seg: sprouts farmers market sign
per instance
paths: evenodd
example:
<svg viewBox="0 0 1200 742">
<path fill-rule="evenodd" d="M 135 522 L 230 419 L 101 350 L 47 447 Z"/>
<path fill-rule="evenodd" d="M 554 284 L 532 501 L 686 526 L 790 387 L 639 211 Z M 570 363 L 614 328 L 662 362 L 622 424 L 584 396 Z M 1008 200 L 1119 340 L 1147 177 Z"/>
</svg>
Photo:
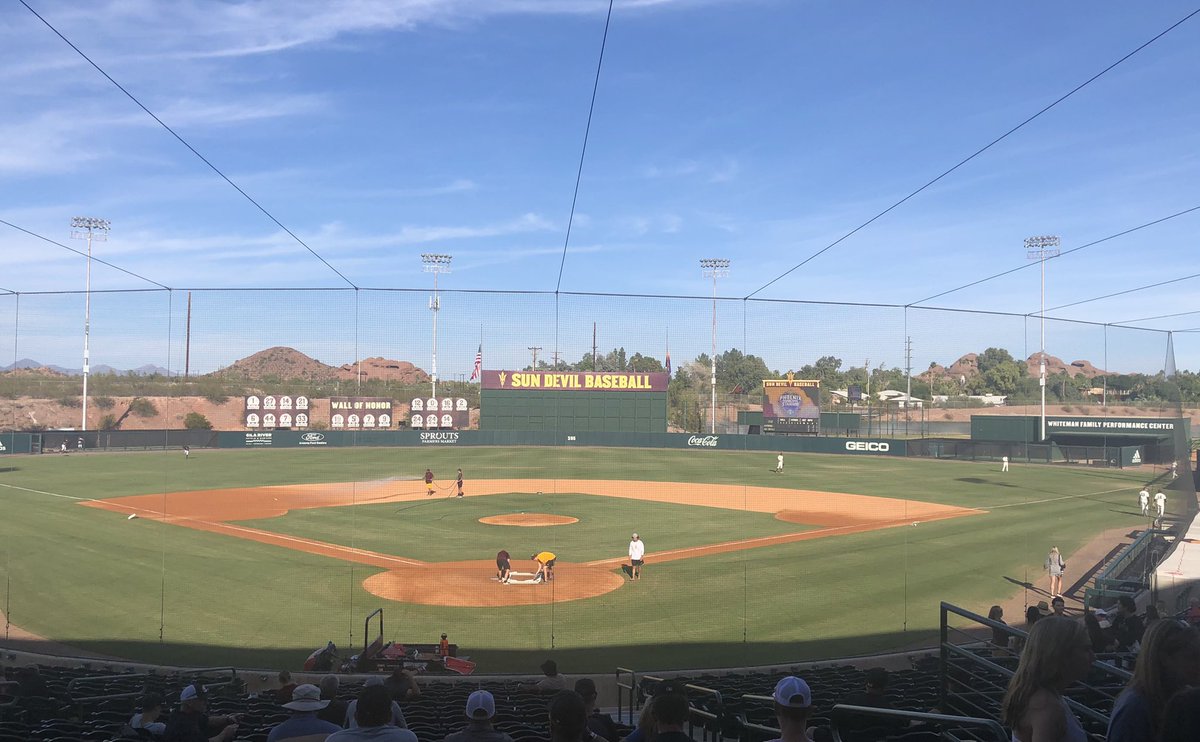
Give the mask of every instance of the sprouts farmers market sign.
<svg viewBox="0 0 1200 742">
<path fill-rule="evenodd" d="M 506 371 L 482 370 L 482 389 L 491 390 L 590 391 L 655 392 L 666 392 L 670 375 L 664 372 L 646 373 L 611 372 L 557 372 L 535 371 Z"/>
<path fill-rule="evenodd" d="M 1046 426 L 1049 431 L 1067 433 L 1099 433 L 1110 434 L 1133 433 L 1168 433 L 1177 429 L 1178 419 L 1120 418 L 1058 417 L 1047 417 Z"/>
</svg>

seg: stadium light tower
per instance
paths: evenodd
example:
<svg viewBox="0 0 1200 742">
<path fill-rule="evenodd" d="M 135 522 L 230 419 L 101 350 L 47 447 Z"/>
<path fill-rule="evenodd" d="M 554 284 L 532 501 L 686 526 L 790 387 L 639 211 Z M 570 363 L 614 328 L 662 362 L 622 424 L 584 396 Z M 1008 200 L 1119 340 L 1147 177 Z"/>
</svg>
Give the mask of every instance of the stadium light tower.
<svg viewBox="0 0 1200 742">
<path fill-rule="evenodd" d="M 71 222 L 72 238 L 87 240 L 87 255 L 85 289 L 85 311 L 83 369 L 82 412 L 81 430 L 87 430 L 88 384 L 90 368 L 90 351 L 89 346 L 90 324 L 90 280 L 93 239 L 102 241 L 106 240 L 110 229 L 110 222 L 105 219 L 86 217 L 74 217 Z"/>
<path fill-rule="evenodd" d="M 700 260 L 704 276 L 713 278 L 712 321 L 712 346 L 711 367 L 711 405 L 710 432 L 715 435 L 716 403 L 716 370 L 715 366 L 716 350 L 716 283 L 718 278 L 729 276 L 730 259 L 710 258 Z"/>
<path fill-rule="evenodd" d="M 432 390 L 431 397 L 436 398 L 437 374 L 437 319 L 440 308 L 440 299 L 438 293 L 438 275 L 451 273 L 450 265 L 453 257 L 445 254 L 433 254 L 427 253 L 421 255 L 424 272 L 434 274 L 434 291 L 429 301 L 429 305 L 433 318 L 433 332 L 431 376 Z"/>
<path fill-rule="evenodd" d="M 1040 321 L 1041 346 L 1039 368 L 1039 380 L 1041 400 L 1040 419 L 1040 441 L 1046 441 L 1046 375 L 1047 369 L 1045 343 L 1045 258 L 1059 256 L 1061 241 L 1059 236 L 1045 235 L 1026 238 L 1024 242 L 1028 259 L 1041 261 L 1041 298 Z"/>
</svg>

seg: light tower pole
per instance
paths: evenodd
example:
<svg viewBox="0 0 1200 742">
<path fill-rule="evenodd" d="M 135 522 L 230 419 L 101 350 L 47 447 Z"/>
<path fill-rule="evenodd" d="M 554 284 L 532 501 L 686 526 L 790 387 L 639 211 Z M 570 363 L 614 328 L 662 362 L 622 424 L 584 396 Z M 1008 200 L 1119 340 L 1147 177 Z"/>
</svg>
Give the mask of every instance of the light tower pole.
<svg viewBox="0 0 1200 742">
<path fill-rule="evenodd" d="M 1049 235 L 1027 237 L 1024 242 L 1028 259 L 1041 261 L 1041 298 L 1040 321 L 1041 348 L 1039 366 L 1039 380 L 1041 401 L 1040 418 L 1040 441 L 1046 441 L 1046 373 L 1047 369 L 1045 343 L 1045 261 L 1046 257 L 1055 257 L 1059 255 L 1061 241 L 1059 236 Z"/>
<path fill-rule="evenodd" d="M 434 291 L 429 301 L 429 307 L 433 316 L 432 324 L 433 334 L 432 339 L 431 390 L 431 397 L 436 398 L 436 389 L 438 376 L 437 369 L 437 319 L 440 308 L 440 299 L 438 293 L 438 275 L 451 273 L 450 265 L 452 260 L 451 255 L 426 253 L 421 255 L 424 272 L 434 274 Z"/>
<path fill-rule="evenodd" d="M 90 350 L 89 346 L 90 326 L 90 280 L 93 239 L 102 241 L 106 240 L 110 229 L 110 222 L 105 219 L 86 217 L 74 217 L 71 222 L 72 238 L 87 240 L 87 254 L 85 288 L 85 312 L 83 366 L 82 415 L 81 430 L 87 430 L 88 384 L 90 369 Z"/>
<path fill-rule="evenodd" d="M 715 366 L 716 350 L 716 283 L 718 278 L 729 276 L 730 259 L 709 258 L 709 259 L 701 259 L 700 262 L 704 276 L 713 278 L 712 311 L 712 345 L 711 368 L 711 397 L 710 432 L 715 435 L 716 403 L 716 370 Z"/>
</svg>

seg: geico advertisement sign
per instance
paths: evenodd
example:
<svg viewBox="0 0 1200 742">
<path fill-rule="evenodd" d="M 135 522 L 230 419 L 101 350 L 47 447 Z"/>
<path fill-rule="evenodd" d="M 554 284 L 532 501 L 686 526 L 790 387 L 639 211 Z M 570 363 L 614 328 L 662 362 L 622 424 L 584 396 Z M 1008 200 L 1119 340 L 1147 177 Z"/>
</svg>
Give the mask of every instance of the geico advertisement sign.
<svg viewBox="0 0 1200 742">
<path fill-rule="evenodd" d="M 420 444 L 456 444 L 459 439 L 459 433 L 451 431 L 437 432 L 428 431 L 420 433 Z"/>
<path fill-rule="evenodd" d="M 873 453 L 881 453 L 890 451 L 890 443 L 886 442 L 868 441 L 847 441 L 845 444 L 845 450 L 849 452 L 860 453 L 860 452 Z"/>
</svg>

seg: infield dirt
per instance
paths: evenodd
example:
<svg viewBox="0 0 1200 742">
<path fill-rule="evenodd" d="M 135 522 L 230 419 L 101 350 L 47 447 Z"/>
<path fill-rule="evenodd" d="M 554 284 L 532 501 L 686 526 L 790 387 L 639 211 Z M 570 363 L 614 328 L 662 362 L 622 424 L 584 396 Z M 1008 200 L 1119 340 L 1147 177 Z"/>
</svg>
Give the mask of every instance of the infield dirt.
<svg viewBox="0 0 1200 742">
<path fill-rule="evenodd" d="M 626 582 L 618 567 L 627 561 L 623 555 L 578 564 L 559 560 L 554 581 L 535 585 L 502 584 L 494 580 L 496 566 L 491 559 L 432 563 L 247 527 L 233 522 L 281 516 L 291 510 L 424 500 L 427 496 L 420 482 L 385 482 L 310 484 L 164 493 L 88 501 L 83 505 L 169 524 L 236 537 L 386 570 L 364 580 L 365 589 L 385 599 L 417 604 L 471 607 L 530 605 L 584 599 L 617 590 Z M 918 501 L 819 491 L 730 485 L 612 480 L 544 480 L 518 479 L 471 481 L 469 498 L 520 492 L 575 493 L 774 514 L 779 520 L 810 525 L 816 529 L 647 553 L 645 559 L 651 564 L 966 516 L 983 511 Z M 552 525 L 539 513 L 531 525 Z"/>
</svg>

